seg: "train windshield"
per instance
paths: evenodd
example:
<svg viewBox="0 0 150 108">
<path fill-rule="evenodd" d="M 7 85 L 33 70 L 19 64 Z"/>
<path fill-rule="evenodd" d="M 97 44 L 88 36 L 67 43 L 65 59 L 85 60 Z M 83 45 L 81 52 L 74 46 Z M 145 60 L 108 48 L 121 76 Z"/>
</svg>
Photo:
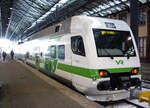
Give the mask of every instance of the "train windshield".
<svg viewBox="0 0 150 108">
<path fill-rule="evenodd" d="M 96 46 L 97 52 L 98 57 L 119 57 L 117 56 L 122 57 L 131 57 L 136 56 L 135 49 L 133 45 L 133 42 L 129 31 L 124 31 L 110 30 L 94 29 L 93 28 L 93 32 Z"/>
</svg>

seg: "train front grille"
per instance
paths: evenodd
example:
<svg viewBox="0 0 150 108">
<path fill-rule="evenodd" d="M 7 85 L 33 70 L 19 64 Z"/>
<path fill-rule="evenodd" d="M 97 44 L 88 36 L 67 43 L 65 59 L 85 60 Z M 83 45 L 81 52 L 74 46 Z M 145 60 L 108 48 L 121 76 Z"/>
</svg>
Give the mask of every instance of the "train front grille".
<svg viewBox="0 0 150 108">
<path fill-rule="evenodd" d="M 110 85 L 112 90 L 118 89 L 116 90 L 126 89 L 130 88 L 131 85 L 130 78 L 131 80 L 130 73 L 126 72 L 124 73 L 115 73 L 117 74 L 113 73 L 115 74 L 110 74 Z"/>
<path fill-rule="evenodd" d="M 109 74 L 110 80 L 100 81 L 97 86 L 97 89 L 100 90 L 120 90 L 124 89 L 128 90 L 129 88 L 135 86 L 133 87 L 137 87 L 141 86 L 141 82 L 140 79 L 135 77 L 136 78 L 131 78 L 131 73 L 129 72 L 125 72 L 123 73 L 117 73 Z"/>
</svg>

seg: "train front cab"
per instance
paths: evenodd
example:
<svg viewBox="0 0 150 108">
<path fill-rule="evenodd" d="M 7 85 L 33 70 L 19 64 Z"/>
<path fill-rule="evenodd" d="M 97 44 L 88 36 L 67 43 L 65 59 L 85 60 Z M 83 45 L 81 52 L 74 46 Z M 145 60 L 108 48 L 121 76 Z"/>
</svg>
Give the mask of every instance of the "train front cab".
<svg viewBox="0 0 150 108">
<path fill-rule="evenodd" d="M 99 70 L 100 79 L 101 78 L 110 78 L 110 81 L 104 81 L 98 84 L 98 89 L 101 90 L 107 90 L 111 89 L 113 90 L 117 89 L 119 90 L 123 89 L 127 89 L 131 87 L 132 86 L 139 86 L 140 84 L 140 80 L 138 77 L 134 77 L 140 75 L 141 69 L 139 65 L 139 60 L 138 60 L 136 51 L 132 40 L 131 35 L 129 31 L 108 30 L 100 29 L 93 29 L 94 36 L 95 40 L 97 53 L 97 57 L 100 58 L 99 64 L 100 63 L 102 63 L 101 59 L 103 59 L 103 65 L 100 66 L 105 67 L 105 68 Z M 106 63 L 108 64 L 105 65 L 105 62 Z"/>
<path fill-rule="evenodd" d="M 87 79 L 86 81 L 82 81 L 79 83 L 85 83 L 82 85 L 86 85 L 87 88 L 83 91 L 87 96 L 88 98 L 92 100 L 103 101 L 114 101 L 124 99 L 129 97 L 131 88 L 140 87 L 141 83 L 140 81 L 141 79 L 141 67 L 137 49 L 133 35 L 129 27 L 126 23 L 122 21 L 112 20 L 103 20 L 98 22 L 100 22 L 100 24 L 97 23 L 96 26 L 91 24 L 91 33 L 88 34 L 84 33 L 89 37 L 83 37 L 85 47 L 85 53 L 88 59 L 87 61 L 88 63 L 83 64 L 88 66 L 90 72 L 91 78 L 92 80 Z M 103 26 L 102 28 L 102 24 L 106 26 Z"/>
</svg>

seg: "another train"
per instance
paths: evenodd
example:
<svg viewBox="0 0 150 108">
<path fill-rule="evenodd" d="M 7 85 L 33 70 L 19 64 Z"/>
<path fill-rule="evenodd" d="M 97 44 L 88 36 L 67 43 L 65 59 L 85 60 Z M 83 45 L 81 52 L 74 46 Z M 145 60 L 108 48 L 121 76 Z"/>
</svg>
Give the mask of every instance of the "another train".
<svg viewBox="0 0 150 108">
<path fill-rule="evenodd" d="M 124 99 L 129 97 L 130 89 L 141 86 L 141 67 L 137 48 L 134 37 L 130 28 L 124 21 L 118 20 L 95 17 L 83 16 L 74 16 L 60 23 L 53 26 L 47 28 L 37 33 L 26 39 L 26 42 L 15 47 L 15 52 L 17 53 L 17 57 L 22 59 L 26 62 L 35 65 L 37 69 L 42 69 L 47 70 L 48 74 L 54 74 L 63 78 L 71 82 L 74 87 L 79 91 L 83 93 L 90 99 L 96 101 L 114 101 Z"/>
</svg>

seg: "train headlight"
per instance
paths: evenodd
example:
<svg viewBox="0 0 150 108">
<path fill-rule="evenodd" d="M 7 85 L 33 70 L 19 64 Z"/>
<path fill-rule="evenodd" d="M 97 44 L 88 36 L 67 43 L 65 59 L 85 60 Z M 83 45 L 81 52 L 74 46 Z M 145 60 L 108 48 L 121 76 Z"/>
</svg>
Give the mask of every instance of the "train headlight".
<svg viewBox="0 0 150 108">
<path fill-rule="evenodd" d="M 103 70 L 100 70 L 99 73 L 100 77 L 108 77 L 108 72 Z"/>
<path fill-rule="evenodd" d="M 139 73 L 139 69 L 138 68 L 134 68 L 132 71 L 132 74 L 138 74 Z"/>
<path fill-rule="evenodd" d="M 100 71 L 100 76 L 103 77 L 104 75 L 104 71 Z"/>
</svg>

